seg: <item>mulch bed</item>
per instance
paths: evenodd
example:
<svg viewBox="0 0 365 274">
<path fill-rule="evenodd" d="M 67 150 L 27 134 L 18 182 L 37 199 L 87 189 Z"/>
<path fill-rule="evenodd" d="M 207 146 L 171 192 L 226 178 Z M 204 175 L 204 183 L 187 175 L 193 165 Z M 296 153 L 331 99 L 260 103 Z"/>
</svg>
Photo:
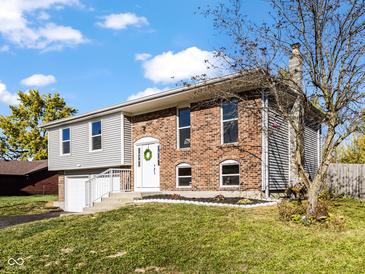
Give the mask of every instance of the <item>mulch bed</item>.
<svg viewBox="0 0 365 274">
<path fill-rule="evenodd" d="M 40 214 L 26 215 L 12 216 L 8 216 L 0 217 L 0 229 L 3 228 L 19 224 L 35 221 L 50 218 L 58 217 L 64 212 L 61 210 L 52 210 L 49 212 Z"/>
<path fill-rule="evenodd" d="M 207 198 L 198 198 L 186 197 L 174 194 L 156 194 L 158 195 L 144 196 L 143 195 L 142 200 L 149 200 L 156 199 L 182 201 L 191 201 L 195 202 L 212 203 L 226 204 L 235 205 L 252 205 L 256 204 L 267 203 L 267 201 L 255 199 L 249 199 L 241 197 L 223 197 L 219 195 L 219 196 Z"/>
</svg>

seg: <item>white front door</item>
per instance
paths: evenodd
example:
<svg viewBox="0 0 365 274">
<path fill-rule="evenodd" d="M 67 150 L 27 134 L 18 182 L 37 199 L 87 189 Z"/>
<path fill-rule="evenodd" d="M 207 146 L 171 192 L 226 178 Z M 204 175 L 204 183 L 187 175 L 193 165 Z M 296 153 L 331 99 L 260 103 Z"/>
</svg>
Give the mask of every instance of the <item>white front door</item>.
<svg viewBox="0 0 365 274">
<path fill-rule="evenodd" d="M 159 143 L 146 143 L 138 144 L 138 142 L 135 146 L 135 191 L 146 192 L 152 192 L 160 190 L 160 177 L 159 154 Z"/>
</svg>

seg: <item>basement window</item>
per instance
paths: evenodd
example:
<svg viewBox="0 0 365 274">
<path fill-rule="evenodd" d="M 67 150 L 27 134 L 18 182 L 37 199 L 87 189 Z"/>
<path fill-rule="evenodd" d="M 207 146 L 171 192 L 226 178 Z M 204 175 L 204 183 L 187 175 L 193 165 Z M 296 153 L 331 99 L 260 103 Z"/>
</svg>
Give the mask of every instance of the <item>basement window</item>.
<svg viewBox="0 0 365 274">
<path fill-rule="evenodd" d="M 64 155 L 70 154 L 70 128 L 63 128 L 62 131 L 62 136 L 61 149 L 61 154 Z"/>
<path fill-rule="evenodd" d="M 227 160 L 223 162 L 222 162 L 220 167 L 221 181 L 221 187 L 229 187 L 233 186 L 235 187 L 239 186 L 240 182 L 239 167 L 239 162 L 234 160 Z"/>
<path fill-rule="evenodd" d="M 101 150 L 102 148 L 102 128 L 101 121 L 96 121 L 91 123 L 91 150 L 94 151 Z"/>
<path fill-rule="evenodd" d="M 177 179 L 177 186 L 178 188 L 191 187 L 192 183 L 192 170 L 190 165 L 185 163 L 180 163 L 182 164 L 177 165 L 176 169 Z"/>
</svg>

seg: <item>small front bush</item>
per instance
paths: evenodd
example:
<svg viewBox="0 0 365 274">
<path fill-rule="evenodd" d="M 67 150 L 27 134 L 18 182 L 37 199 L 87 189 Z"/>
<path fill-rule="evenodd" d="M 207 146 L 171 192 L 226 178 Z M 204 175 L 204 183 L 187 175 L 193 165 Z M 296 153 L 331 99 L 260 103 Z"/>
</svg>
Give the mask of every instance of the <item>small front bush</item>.
<svg viewBox="0 0 365 274">
<path fill-rule="evenodd" d="M 221 201 L 225 200 L 225 196 L 221 194 L 218 195 L 213 198 L 215 201 Z"/>
<path fill-rule="evenodd" d="M 237 203 L 238 204 L 245 205 L 254 203 L 253 202 L 253 201 L 249 199 L 244 198 L 240 199 Z"/>
<path fill-rule="evenodd" d="M 345 230 L 346 226 L 345 219 L 341 216 L 334 215 L 329 213 L 329 205 L 330 201 L 323 199 L 318 200 L 317 210 L 314 216 L 308 216 L 306 212 L 306 208 L 307 202 L 293 201 L 286 199 L 278 203 L 279 218 L 284 221 L 287 221 L 307 226 L 317 224 L 334 230 L 341 231 Z"/>
<path fill-rule="evenodd" d="M 294 215 L 295 216 L 300 216 L 304 214 L 305 214 L 306 210 L 302 203 L 298 202 L 294 202 L 287 200 L 282 200 L 278 205 L 279 216 L 281 220 L 290 221 L 292 221 Z"/>
</svg>

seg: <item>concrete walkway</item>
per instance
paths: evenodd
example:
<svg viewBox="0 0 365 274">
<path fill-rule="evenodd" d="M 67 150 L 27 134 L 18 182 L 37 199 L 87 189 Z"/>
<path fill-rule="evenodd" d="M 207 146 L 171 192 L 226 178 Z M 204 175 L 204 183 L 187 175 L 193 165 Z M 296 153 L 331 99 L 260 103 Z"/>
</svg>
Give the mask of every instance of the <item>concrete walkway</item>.
<svg viewBox="0 0 365 274">
<path fill-rule="evenodd" d="M 122 192 L 120 193 L 111 193 L 110 197 L 102 198 L 100 202 L 98 202 L 94 203 L 93 207 L 87 208 L 81 213 L 83 214 L 93 214 L 95 213 L 108 211 L 122 207 L 128 205 L 133 204 L 134 200 L 142 197 L 141 193 L 131 192 Z"/>
</svg>

